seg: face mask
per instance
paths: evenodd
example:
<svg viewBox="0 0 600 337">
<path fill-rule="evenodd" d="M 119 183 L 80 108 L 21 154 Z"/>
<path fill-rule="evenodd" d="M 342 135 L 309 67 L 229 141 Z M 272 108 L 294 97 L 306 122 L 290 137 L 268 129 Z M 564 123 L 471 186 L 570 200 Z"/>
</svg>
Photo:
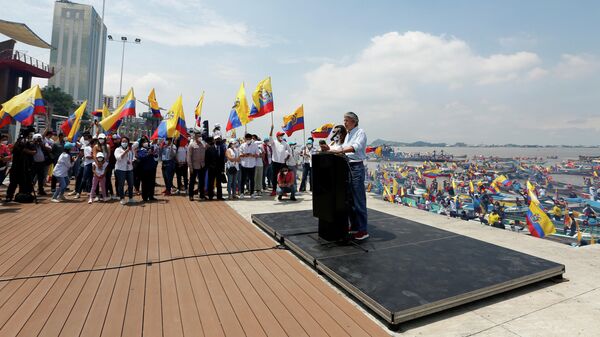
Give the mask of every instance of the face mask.
<svg viewBox="0 0 600 337">
<path fill-rule="evenodd" d="M 312 147 L 312 144 L 308 144 L 307 147 L 309 149 L 313 148 Z"/>
<path fill-rule="evenodd" d="M 104 160 L 104 158 L 103 157 L 99 157 L 96 159 L 100 162 L 103 162 Z"/>
<path fill-rule="evenodd" d="M 8 141 L 2 141 L 1 144 L 3 145 L 7 145 L 8 143 Z"/>
<path fill-rule="evenodd" d="M 122 148 L 126 149 L 128 147 L 128 143 L 122 142 L 124 143 L 121 143 Z"/>
<path fill-rule="evenodd" d="M 149 144 L 145 142 L 143 144 L 142 142 L 142 147 L 147 148 L 149 147 Z"/>
<path fill-rule="evenodd" d="M 85 146 L 89 145 L 89 141 L 88 140 L 84 140 L 83 143 L 84 147 Z"/>
<path fill-rule="evenodd" d="M 106 141 L 104 139 L 100 139 L 98 140 L 100 144 L 102 144 Z"/>
</svg>

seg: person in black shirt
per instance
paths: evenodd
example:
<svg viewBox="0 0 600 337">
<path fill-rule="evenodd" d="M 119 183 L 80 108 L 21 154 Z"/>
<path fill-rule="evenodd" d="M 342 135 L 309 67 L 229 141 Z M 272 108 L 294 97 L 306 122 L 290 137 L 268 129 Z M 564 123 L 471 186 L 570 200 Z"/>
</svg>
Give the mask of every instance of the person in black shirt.
<svg viewBox="0 0 600 337">
<path fill-rule="evenodd" d="M 217 145 L 214 138 L 208 136 L 207 140 L 208 146 L 206 150 L 205 160 L 208 173 L 208 188 L 207 186 L 209 200 L 214 199 L 214 192 L 215 186 L 217 191 L 217 200 L 225 200 L 222 196 L 222 187 L 224 171 L 225 155 L 225 151 L 222 149 L 220 137 L 217 137 Z"/>
<path fill-rule="evenodd" d="M 36 152 L 31 140 L 34 132 L 34 129 L 30 127 L 22 130 L 20 135 L 12 150 L 13 159 L 10 171 L 10 183 L 8 187 L 5 201 L 7 202 L 12 201 L 17 188 L 19 186 L 19 194 L 24 194 L 31 195 L 33 189 L 32 164 L 33 156 Z"/>
</svg>

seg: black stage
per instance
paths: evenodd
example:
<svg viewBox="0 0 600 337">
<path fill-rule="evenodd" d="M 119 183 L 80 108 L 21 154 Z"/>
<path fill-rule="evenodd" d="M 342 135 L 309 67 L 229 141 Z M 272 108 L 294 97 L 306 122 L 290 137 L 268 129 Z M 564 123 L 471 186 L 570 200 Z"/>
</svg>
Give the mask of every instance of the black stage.
<svg viewBox="0 0 600 337">
<path fill-rule="evenodd" d="M 298 255 L 392 325 L 480 299 L 546 279 L 561 276 L 564 272 L 564 266 L 559 264 L 406 219 L 369 209 L 369 239 L 359 245 L 328 242 L 317 237 L 317 218 L 313 217 L 312 210 L 251 215 L 253 222 L 280 241 Z"/>
</svg>

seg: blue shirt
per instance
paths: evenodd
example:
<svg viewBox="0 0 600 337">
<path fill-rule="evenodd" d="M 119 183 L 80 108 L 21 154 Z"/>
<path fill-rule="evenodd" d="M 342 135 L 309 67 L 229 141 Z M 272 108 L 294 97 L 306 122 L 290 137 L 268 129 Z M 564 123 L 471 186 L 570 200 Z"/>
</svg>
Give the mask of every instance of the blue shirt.
<svg viewBox="0 0 600 337">
<path fill-rule="evenodd" d="M 360 162 L 366 160 L 366 150 L 367 138 L 366 134 L 362 128 L 355 127 L 348 133 L 342 146 L 344 147 L 350 146 L 354 148 L 354 153 L 345 153 L 350 161 L 351 162 Z"/>
</svg>

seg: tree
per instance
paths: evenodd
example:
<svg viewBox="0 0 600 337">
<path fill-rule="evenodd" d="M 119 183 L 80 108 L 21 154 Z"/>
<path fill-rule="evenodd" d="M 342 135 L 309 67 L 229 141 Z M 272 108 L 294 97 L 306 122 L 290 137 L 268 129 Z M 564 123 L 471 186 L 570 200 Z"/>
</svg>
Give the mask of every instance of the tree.
<svg viewBox="0 0 600 337">
<path fill-rule="evenodd" d="M 73 97 L 69 94 L 64 92 L 61 88 L 53 86 L 47 86 L 41 89 L 43 98 L 45 99 L 48 105 L 49 110 L 52 114 L 64 116 L 68 116 L 76 107 L 74 103 Z"/>
</svg>

